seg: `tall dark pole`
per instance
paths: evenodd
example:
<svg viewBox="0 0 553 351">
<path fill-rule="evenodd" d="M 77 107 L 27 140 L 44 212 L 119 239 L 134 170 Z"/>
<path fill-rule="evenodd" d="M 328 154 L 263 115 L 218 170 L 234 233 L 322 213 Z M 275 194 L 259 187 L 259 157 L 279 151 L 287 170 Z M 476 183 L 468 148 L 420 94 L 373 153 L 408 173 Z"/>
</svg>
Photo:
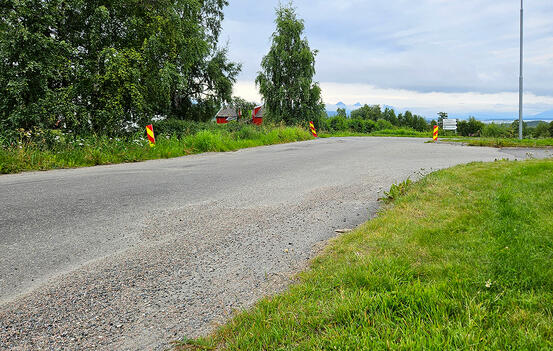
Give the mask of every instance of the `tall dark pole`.
<svg viewBox="0 0 553 351">
<path fill-rule="evenodd" d="M 523 0 L 521 0 L 520 21 L 520 68 L 519 89 L 519 139 L 523 140 Z"/>
</svg>

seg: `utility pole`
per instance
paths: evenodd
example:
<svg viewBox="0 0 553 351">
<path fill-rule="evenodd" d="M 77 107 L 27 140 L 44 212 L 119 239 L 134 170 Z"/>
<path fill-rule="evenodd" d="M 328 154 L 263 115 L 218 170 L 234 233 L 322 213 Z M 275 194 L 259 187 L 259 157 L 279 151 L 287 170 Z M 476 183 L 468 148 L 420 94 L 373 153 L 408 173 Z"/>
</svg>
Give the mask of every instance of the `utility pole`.
<svg viewBox="0 0 553 351">
<path fill-rule="evenodd" d="M 519 89 L 519 139 L 522 140 L 523 138 L 523 0 L 521 0 L 520 21 L 520 66 Z"/>
</svg>

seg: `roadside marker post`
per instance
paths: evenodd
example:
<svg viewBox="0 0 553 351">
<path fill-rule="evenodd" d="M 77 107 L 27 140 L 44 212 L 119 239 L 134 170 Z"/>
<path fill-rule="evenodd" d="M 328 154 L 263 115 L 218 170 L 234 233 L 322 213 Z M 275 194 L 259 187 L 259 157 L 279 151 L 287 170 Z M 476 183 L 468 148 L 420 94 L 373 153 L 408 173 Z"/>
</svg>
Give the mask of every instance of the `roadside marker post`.
<svg viewBox="0 0 553 351">
<path fill-rule="evenodd" d="M 319 138 L 318 137 L 316 130 L 314 126 L 314 124 L 311 120 L 309 123 L 310 127 L 312 133 L 315 138 Z"/>
<path fill-rule="evenodd" d="M 439 127 L 438 126 L 434 126 L 433 138 L 434 142 L 437 142 L 438 140 Z"/>
<path fill-rule="evenodd" d="M 155 147 L 155 138 L 153 129 L 153 125 L 149 125 L 145 127 L 147 128 L 146 129 L 148 138 L 150 146 L 151 148 Z"/>
</svg>

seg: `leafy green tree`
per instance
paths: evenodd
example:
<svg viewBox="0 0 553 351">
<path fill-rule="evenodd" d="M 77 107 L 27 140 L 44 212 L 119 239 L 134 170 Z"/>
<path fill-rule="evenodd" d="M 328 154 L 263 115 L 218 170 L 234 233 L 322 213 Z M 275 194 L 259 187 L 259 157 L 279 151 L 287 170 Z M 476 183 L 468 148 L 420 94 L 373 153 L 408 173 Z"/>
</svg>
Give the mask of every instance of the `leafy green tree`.
<svg viewBox="0 0 553 351">
<path fill-rule="evenodd" d="M 518 137 L 519 133 L 519 120 L 517 119 L 512 122 L 511 127 L 509 131 L 509 137 L 514 138 L 514 137 Z M 523 122 L 523 137 L 527 137 L 529 135 L 529 131 L 527 122 Z"/>
<path fill-rule="evenodd" d="M 423 132 L 427 130 L 428 130 L 428 124 L 425 118 L 421 116 L 417 115 L 414 115 L 410 127 L 417 131 Z"/>
<path fill-rule="evenodd" d="M 444 119 L 448 119 L 448 113 L 444 112 L 439 112 L 438 115 L 439 116 L 438 121 L 438 125 L 442 127 L 443 127 L 443 121 Z"/>
<path fill-rule="evenodd" d="M 382 114 L 383 119 L 387 120 L 395 126 L 397 126 L 399 125 L 399 121 L 394 110 L 387 107 L 386 107 L 383 113 Z"/>
<path fill-rule="evenodd" d="M 376 121 L 383 118 L 383 117 L 380 105 L 372 105 L 370 106 L 366 104 L 364 106 L 356 110 L 351 112 L 351 118 L 355 118 Z"/>
<path fill-rule="evenodd" d="M 330 119 L 330 130 L 333 131 L 345 131 L 348 127 L 348 121 L 345 117 L 341 116 L 336 116 Z"/>
<path fill-rule="evenodd" d="M 411 127 L 412 126 L 414 121 L 413 116 L 413 114 L 409 111 L 407 110 L 402 116 L 401 114 L 401 119 L 399 119 L 399 122 L 401 126 Z"/>
<path fill-rule="evenodd" d="M 492 137 L 497 138 L 506 136 L 507 133 L 506 128 L 502 127 L 502 126 L 492 122 L 493 123 L 486 124 L 483 129 L 482 132 L 482 136 L 485 137 Z"/>
<path fill-rule="evenodd" d="M 63 19 L 62 0 L 54 1 L 29 0 L 25 1 L 5 1 L 0 4 L 0 122 L 3 130 L 19 128 L 30 129 L 36 126 L 54 125 L 65 109 L 71 110 L 73 106 L 69 106 L 74 95 L 72 85 L 62 83 L 71 80 L 70 59 L 73 49 L 69 44 L 57 39 L 56 25 Z"/>
<path fill-rule="evenodd" d="M 268 117 L 276 121 L 283 121 L 288 124 L 295 124 L 316 119 L 324 109 L 321 97 L 321 90 L 318 84 L 313 82 L 313 77 L 315 73 L 315 57 L 317 52 L 310 49 L 307 39 L 302 36 L 305 28 L 303 20 L 297 18 L 296 12 L 293 5 L 280 6 L 276 11 L 276 30 L 272 36 L 272 44 L 268 53 L 263 59 L 261 64 L 262 70 L 255 79 L 264 100 Z"/>
<path fill-rule="evenodd" d="M 458 124 L 458 131 L 460 135 L 465 136 L 480 136 L 482 133 L 483 128 L 484 130 L 485 125 L 483 122 L 476 120 L 476 118 L 472 116 L 470 117 L 469 117 L 468 121 L 459 121 Z"/>
<path fill-rule="evenodd" d="M 376 123 L 376 130 L 380 130 L 393 129 L 394 126 L 388 121 L 383 119 L 379 119 Z"/>
<path fill-rule="evenodd" d="M 536 138 L 547 138 L 551 136 L 551 135 L 549 131 L 550 124 L 542 121 L 542 122 L 537 123 L 539 124 L 534 128 L 533 132 L 533 136 Z"/>
<path fill-rule="evenodd" d="M 172 116 L 183 119 L 209 120 L 221 103 L 231 99 L 232 86 L 240 69 L 239 65 L 228 60 L 226 50 L 218 47 L 218 40 L 226 0 L 165 0 L 153 1 L 131 0 L 126 1 L 102 0 L 5 0 L 0 8 L 1 33 L 0 38 L 0 113 L 2 124 L 9 128 L 53 127 L 61 125 L 73 130 L 105 134 L 119 133 L 126 128 L 147 123 L 155 116 Z"/>
<path fill-rule="evenodd" d="M 346 109 L 340 108 L 338 108 L 337 111 L 337 116 L 340 116 L 344 118 L 347 118 L 347 114 Z"/>
<path fill-rule="evenodd" d="M 553 121 L 549 123 L 549 132 L 551 137 L 553 137 Z"/>
</svg>

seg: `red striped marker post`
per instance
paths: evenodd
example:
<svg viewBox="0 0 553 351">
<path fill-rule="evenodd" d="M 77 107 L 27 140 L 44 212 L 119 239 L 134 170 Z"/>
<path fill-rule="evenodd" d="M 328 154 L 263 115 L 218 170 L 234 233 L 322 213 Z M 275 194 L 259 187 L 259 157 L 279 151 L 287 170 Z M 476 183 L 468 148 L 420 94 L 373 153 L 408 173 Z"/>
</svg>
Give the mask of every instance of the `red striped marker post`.
<svg viewBox="0 0 553 351">
<path fill-rule="evenodd" d="M 151 147 L 155 147 L 155 138 L 153 129 L 153 125 L 149 125 L 145 127 L 147 128 L 146 129 L 148 138 L 150 146 Z"/>
<path fill-rule="evenodd" d="M 309 123 L 311 131 L 314 137 L 317 138 L 318 136 L 316 130 L 314 126 L 314 124 L 311 120 Z"/>
<path fill-rule="evenodd" d="M 437 142 L 438 140 L 439 127 L 438 126 L 434 126 L 433 138 L 434 142 Z"/>
</svg>

